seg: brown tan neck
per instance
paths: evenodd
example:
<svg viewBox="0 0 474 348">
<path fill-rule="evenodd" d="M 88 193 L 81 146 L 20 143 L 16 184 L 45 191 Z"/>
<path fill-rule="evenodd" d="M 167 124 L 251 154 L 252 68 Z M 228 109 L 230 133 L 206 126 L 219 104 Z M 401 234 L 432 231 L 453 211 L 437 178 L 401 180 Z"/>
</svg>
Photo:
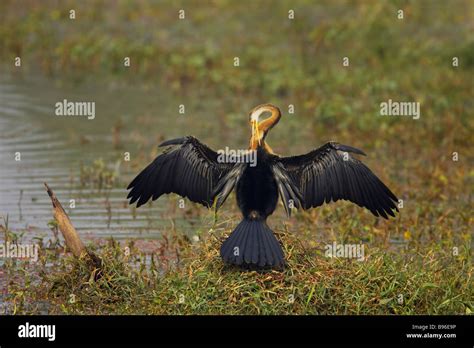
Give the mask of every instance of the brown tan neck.
<svg viewBox="0 0 474 348">
<path fill-rule="evenodd" d="M 269 145 L 265 142 L 265 138 L 268 132 L 272 127 L 278 123 L 281 117 L 281 113 L 278 108 L 270 104 L 264 104 L 259 106 L 258 106 L 251 111 L 251 119 L 252 135 L 250 140 L 249 149 L 252 150 L 256 150 L 260 144 L 265 149 L 270 153 L 274 153 L 273 152 Z M 258 122 L 258 119 L 263 112 L 269 112 L 272 114 L 268 118 L 260 122 Z M 257 123 L 257 127 L 252 123 L 252 119 Z"/>
<path fill-rule="evenodd" d="M 257 149 L 259 145 L 257 140 L 253 138 L 250 141 L 249 151 L 250 150 L 257 150 Z M 272 149 L 266 142 L 267 141 L 262 140 L 261 143 L 261 147 L 262 147 L 268 152 L 271 154 L 275 154 L 274 153 Z"/>
<path fill-rule="evenodd" d="M 262 121 L 258 124 L 259 130 L 262 134 L 266 132 L 271 129 L 275 125 L 278 123 L 281 117 L 281 113 L 279 109 L 271 105 L 269 106 L 265 106 L 265 111 L 270 111 L 272 115 L 268 118 Z"/>
<path fill-rule="evenodd" d="M 264 141 L 263 144 L 264 147 L 267 152 L 271 154 L 275 154 L 274 153 L 271 147 Z"/>
<path fill-rule="evenodd" d="M 256 137 L 252 136 L 250 140 L 249 149 L 250 150 L 256 150 L 258 146 L 258 139 L 257 141 Z"/>
</svg>

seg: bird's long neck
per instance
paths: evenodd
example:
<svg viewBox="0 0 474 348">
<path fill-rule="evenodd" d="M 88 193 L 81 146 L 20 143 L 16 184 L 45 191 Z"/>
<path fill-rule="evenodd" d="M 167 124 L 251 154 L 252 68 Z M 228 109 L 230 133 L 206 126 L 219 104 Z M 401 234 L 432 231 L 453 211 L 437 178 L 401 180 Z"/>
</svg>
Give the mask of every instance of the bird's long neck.
<svg viewBox="0 0 474 348">
<path fill-rule="evenodd" d="M 249 150 L 256 150 L 260 146 L 270 153 L 274 153 L 273 152 L 269 145 L 266 143 L 265 138 L 268 132 L 274 125 L 278 123 L 281 117 L 281 113 L 279 109 L 273 106 L 269 105 L 264 105 L 261 109 L 257 110 L 261 113 L 266 112 L 270 112 L 271 116 L 264 120 L 258 123 L 257 125 L 252 127 L 252 137 L 251 135 Z"/>
<path fill-rule="evenodd" d="M 260 146 L 258 142 L 252 138 L 250 142 L 249 150 L 257 150 L 259 146 L 263 148 L 268 152 L 272 154 L 274 154 L 273 150 L 271 148 L 266 142 L 265 140 L 262 140 L 260 144 Z"/>
<path fill-rule="evenodd" d="M 257 135 L 253 133 L 250 139 L 249 150 L 257 150 L 257 149 L 259 145 L 259 140 Z M 265 141 L 261 140 L 260 142 L 261 144 Z"/>
<path fill-rule="evenodd" d="M 272 127 L 278 123 L 281 117 L 281 113 L 279 109 L 274 107 L 270 107 L 271 115 L 270 117 L 262 121 L 258 124 L 259 131 L 263 134 L 266 134 Z"/>
</svg>

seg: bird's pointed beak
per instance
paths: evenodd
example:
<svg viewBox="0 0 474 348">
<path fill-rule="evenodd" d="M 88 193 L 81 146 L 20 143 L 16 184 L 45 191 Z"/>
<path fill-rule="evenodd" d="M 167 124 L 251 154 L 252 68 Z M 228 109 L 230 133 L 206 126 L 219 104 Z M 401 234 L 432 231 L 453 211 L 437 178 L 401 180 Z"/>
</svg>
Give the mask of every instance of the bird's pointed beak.
<svg viewBox="0 0 474 348">
<path fill-rule="evenodd" d="M 261 145 L 261 141 L 260 132 L 258 126 L 258 121 L 256 120 L 252 120 L 252 131 L 253 137 L 255 137 L 256 138 L 259 145 Z"/>
</svg>

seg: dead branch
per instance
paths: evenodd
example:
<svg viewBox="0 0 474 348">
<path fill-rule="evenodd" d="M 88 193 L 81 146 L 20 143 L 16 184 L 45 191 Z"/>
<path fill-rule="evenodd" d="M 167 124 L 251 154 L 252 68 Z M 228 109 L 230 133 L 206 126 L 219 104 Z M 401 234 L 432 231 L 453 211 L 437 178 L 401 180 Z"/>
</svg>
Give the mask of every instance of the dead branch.
<svg viewBox="0 0 474 348">
<path fill-rule="evenodd" d="M 87 257 L 94 267 L 100 268 L 101 262 L 99 258 L 85 247 L 72 223 L 64 209 L 54 193 L 48 185 L 44 183 L 48 194 L 52 200 L 54 219 L 57 221 L 59 229 L 64 237 L 66 245 L 71 251 L 75 257 L 80 258 Z"/>
</svg>

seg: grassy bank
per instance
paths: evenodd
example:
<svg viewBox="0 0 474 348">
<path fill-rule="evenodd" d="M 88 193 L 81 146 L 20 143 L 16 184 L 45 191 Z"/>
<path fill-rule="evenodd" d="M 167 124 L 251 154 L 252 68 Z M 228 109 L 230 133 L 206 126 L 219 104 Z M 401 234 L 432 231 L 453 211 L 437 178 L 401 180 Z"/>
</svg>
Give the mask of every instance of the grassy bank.
<svg viewBox="0 0 474 348">
<path fill-rule="evenodd" d="M 23 314 L 51 313 L 242 314 L 470 314 L 474 309 L 472 250 L 472 190 L 474 179 L 472 148 L 474 42 L 472 36 L 473 1 L 326 1 L 252 1 L 166 2 L 86 1 L 1 1 L 0 5 L 0 69 L 19 79 L 35 73 L 83 85 L 99 80 L 115 85 L 129 85 L 140 92 L 157 85 L 173 95 L 167 104 L 131 117 L 120 110 L 106 122 L 112 139 L 104 148 L 114 152 L 123 171 L 114 176 L 114 163 L 94 162 L 71 170 L 83 187 L 124 189 L 130 180 L 123 174 L 138 173 L 157 153 L 157 143 L 173 136 L 167 126 L 174 125 L 175 133 L 198 135 L 203 142 L 221 147 L 247 143 L 247 110 L 266 101 L 282 107 L 283 119 L 267 138 L 274 151 L 283 155 L 303 153 L 331 139 L 360 148 L 370 155 L 363 160 L 404 202 L 396 219 L 382 222 L 354 205 L 340 202 L 306 212 L 298 212 L 288 221 L 279 209 L 270 222 L 282 242 L 289 264 L 283 272 L 256 273 L 224 267 L 218 255 L 221 240 L 230 232 L 239 218 L 233 197 L 227 201 L 223 210 L 229 215 L 217 221 L 234 221 L 208 232 L 212 225 L 205 209 L 187 202 L 185 211 L 176 208 L 176 197 L 162 197 L 159 202 L 169 202 L 163 214 L 169 220 L 199 217 L 202 221 L 194 231 L 201 241 L 190 241 L 180 229 L 165 231 L 160 246 L 148 254 L 133 241 L 90 241 L 90 247 L 102 258 L 104 267 L 98 280 L 82 261 L 74 260 L 60 245 L 33 238 L 41 245 L 40 260 L 34 264 L 14 259 L 5 259 L 0 280 L 8 313 Z M 421 118 L 380 116 L 380 103 L 389 99 L 421 103 Z M 364 243 L 365 261 L 325 257 L 324 247 L 332 243 Z M 32 231 L 12 231 L 0 220 L 6 241 L 21 242 L 21 235 Z M 187 117 L 177 120 L 176 113 L 179 103 L 186 103 Z M 133 149 L 131 162 L 122 162 L 123 151 Z M 177 19 L 181 7 L 186 10 L 186 20 Z M 15 56 L 23 59 L 21 68 L 13 66 Z M 295 9 L 295 21 L 288 20 L 288 9 Z M 404 9 L 404 20 L 397 19 L 397 10 Z M 69 10 L 76 10 L 76 20 L 69 19 Z M 130 68 L 123 65 L 124 56 L 131 59 Z M 349 67 L 342 66 L 344 56 L 350 59 Z M 295 114 L 289 114 L 288 105 L 295 105 Z M 240 58 L 240 66 L 234 66 L 234 57 Z M 453 57 L 459 58 L 459 66 L 453 66 Z M 170 124 L 158 126 L 158 118 Z"/>
<path fill-rule="evenodd" d="M 243 271 L 222 265 L 218 252 L 223 235 L 211 231 L 207 238 L 193 244 L 177 235 L 168 236 L 165 250 L 147 261 L 143 254 L 133 246 L 109 241 L 93 248 L 103 261 L 102 275 L 98 280 L 84 262 L 62 254 L 59 249 L 51 249 L 42 253 L 40 261 L 33 271 L 30 265 L 19 262 L 8 269 L 10 278 L 8 301 L 13 313 L 94 314 L 345 314 L 469 314 L 474 310 L 472 279 L 472 264 L 467 241 L 454 256 L 452 246 L 435 244 L 406 246 L 392 251 L 375 246 L 365 249 L 365 261 L 325 257 L 323 245 L 311 247 L 292 234 L 282 231 L 277 234 L 283 243 L 289 266 L 282 272 L 272 271 Z M 130 247 L 130 254 L 125 250 Z"/>
</svg>

